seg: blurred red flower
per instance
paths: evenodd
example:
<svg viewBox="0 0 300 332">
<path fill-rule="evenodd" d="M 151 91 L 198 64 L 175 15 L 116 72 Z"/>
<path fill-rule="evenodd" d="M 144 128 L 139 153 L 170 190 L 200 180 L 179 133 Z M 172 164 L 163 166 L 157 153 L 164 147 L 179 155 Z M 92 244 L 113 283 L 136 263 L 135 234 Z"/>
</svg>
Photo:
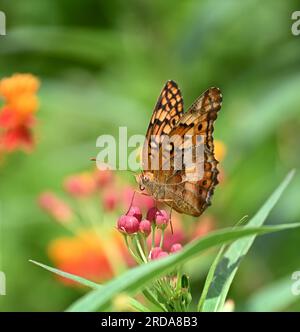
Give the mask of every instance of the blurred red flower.
<svg viewBox="0 0 300 332">
<path fill-rule="evenodd" d="M 34 76 L 30 74 L 16 74 L 8 78 L 5 78 L 0 81 L 0 98 L 4 99 L 4 104 L 0 110 L 0 149 L 7 152 L 11 152 L 18 149 L 21 149 L 25 151 L 31 151 L 34 145 L 34 140 L 32 132 L 32 128 L 35 122 L 34 116 L 38 109 L 38 100 L 36 94 L 40 84 L 39 80 Z"/>
</svg>

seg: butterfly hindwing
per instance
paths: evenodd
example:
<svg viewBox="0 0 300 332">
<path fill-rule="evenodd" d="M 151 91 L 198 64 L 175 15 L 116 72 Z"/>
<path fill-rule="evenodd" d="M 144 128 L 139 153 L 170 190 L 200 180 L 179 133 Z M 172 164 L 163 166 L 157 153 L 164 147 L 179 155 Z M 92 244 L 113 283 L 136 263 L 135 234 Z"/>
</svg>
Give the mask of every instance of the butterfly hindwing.
<svg viewBox="0 0 300 332">
<path fill-rule="evenodd" d="M 176 190 L 177 194 L 181 199 L 191 203 L 192 210 L 195 210 L 195 215 L 200 215 L 210 203 L 210 199 L 213 194 L 214 188 L 218 184 L 217 175 L 218 177 L 217 161 L 214 156 L 213 131 L 213 124 L 217 117 L 217 113 L 221 109 L 222 97 L 220 90 L 217 88 L 210 88 L 199 97 L 185 114 L 181 118 L 174 129 L 169 133 L 170 137 L 174 136 L 174 154 L 170 156 L 170 164 L 173 164 L 177 154 L 181 153 L 182 150 L 188 151 L 191 149 L 193 156 L 197 151 L 200 145 L 202 145 L 203 158 L 200 165 L 190 164 L 184 164 L 181 170 L 170 170 L 169 177 L 166 181 L 167 184 L 171 182 L 174 175 L 179 180 Z M 186 135 L 191 137 L 190 141 L 190 146 L 186 146 L 180 138 Z M 201 136 L 200 143 L 196 143 L 196 136 Z"/>
</svg>

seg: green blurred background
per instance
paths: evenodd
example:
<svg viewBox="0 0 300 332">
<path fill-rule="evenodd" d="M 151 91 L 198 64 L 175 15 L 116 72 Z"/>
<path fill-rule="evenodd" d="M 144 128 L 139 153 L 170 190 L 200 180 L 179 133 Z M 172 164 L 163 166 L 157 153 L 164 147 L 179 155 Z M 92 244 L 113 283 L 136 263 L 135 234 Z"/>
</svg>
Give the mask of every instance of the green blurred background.
<svg viewBox="0 0 300 332">
<path fill-rule="evenodd" d="M 291 12 L 300 9 L 298 1 L 266 0 L 229 0 L 173 1 L 112 0 L 108 1 L 92 0 L 81 1 L 61 0 L 1 0 L 0 9 L 7 14 L 7 36 L 0 38 L 0 77 L 8 76 L 16 72 L 30 72 L 38 76 L 42 83 L 39 95 L 41 103 L 36 131 L 38 142 L 37 148 L 32 154 L 14 153 L 0 170 L 1 231 L 0 235 L 1 261 L 0 269 L 7 275 L 7 296 L 0 296 L 0 311 L 62 310 L 84 292 L 58 284 L 51 274 L 32 265 L 27 260 L 34 259 L 50 264 L 46 254 L 46 247 L 49 241 L 62 233 L 37 206 L 36 198 L 43 189 L 61 190 L 61 180 L 68 174 L 91 167 L 89 158 L 97 153 L 95 142 L 100 134 L 118 134 L 118 126 L 128 126 L 129 134 L 144 134 L 157 97 L 165 81 L 171 79 L 178 81 L 187 106 L 203 91 L 210 86 L 218 86 L 223 90 L 224 103 L 215 127 L 215 136 L 227 145 L 227 156 L 222 164 L 226 175 L 226 183 L 217 189 L 210 210 L 217 217 L 220 226 L 232 225 L 245 215 L 252 215 L 290 169 L 299 168 L 300 106 L 300 38 L 291 34 Z M 229 294 L 240 306 L 259 289 L 278 280 L 290 280 L 292 272 L 300 269 L 299 230 L 259 238 L 243 263 Z M 269 224 L 300 221 L 300 174 L 297 175 L 268 220 Z M 300 310 L 300 296 L 294 297 L 286 304 L 278 305 L 278 309 Z"/>
</svg>

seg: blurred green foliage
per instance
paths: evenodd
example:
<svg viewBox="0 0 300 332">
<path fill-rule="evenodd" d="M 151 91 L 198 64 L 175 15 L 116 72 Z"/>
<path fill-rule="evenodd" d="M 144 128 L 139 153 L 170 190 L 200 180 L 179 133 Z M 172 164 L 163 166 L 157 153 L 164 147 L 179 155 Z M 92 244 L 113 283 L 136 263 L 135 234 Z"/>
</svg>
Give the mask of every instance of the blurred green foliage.
<svg viewBox="0 0 300 332">
<path fill-rule="evenodd" d="M 41 107 L 38 117 L 37 134 L 38 144 L 35 152 L 30 155 L 19 153 L 13 154 L 0 170 L 0 231 L 1 269 L 7 274 L 7 295 L 0 297 L 0 310 L 62 310 L 81 293 L 60 285 L 52 276 L 31 265 L 27 259 L 34 259 L 47 263 L 46 244 L 62 231 L 37 208 L 36 198 L 40 192 L 47 188 L 59 190 L 63 177 L 73 172 L 91 167 L 89 158 L 97 153 L 95 142 L 98 135 L 110 133 L 117 136 L 119 126 L 128 126 L 130 133 L 144 134 L 157 97 L 165 81 L 172 78 L 180 84 L 187 107 L 204 90 L 210 86 L 218 86 L 223 90 L 224 103 L 215 127 L 215 136 L 226 144 L 228 152 L 222 165 L 226 175 L 225 183 L 217 188 L 210 212 L 217 216 L 220 227 L 234 224 L 245 214 L 252 215 L 289 170 L 300 166 L 300 93 L 300 38 L 291 34 L 291 13 L 300 9 L 298 1 L 267 0 L 187 1 L 113 0 L 109 1 L 91 0 L 84 1 L 56 0 L 2 0 L 0 8 L 7 15 L 7 36 L 0 38 L 1 78 L 16 72 L 30 72 L 40 77 L 42 84 L 40 93 Z M 294 270 L 299 270 L 299 230 L 260 238 L 240 269 L 229 295 L 240 304 L 257 289 L 280 278 L 289 278 Z M 300 175 L 298 174 L 269 219 L 273 224 L 300 220 Z M 194 289 L 200 288 L 200 275 L 195 281 Z M 300 310 L 299 300 L 289 309 Z"/>
</svg>

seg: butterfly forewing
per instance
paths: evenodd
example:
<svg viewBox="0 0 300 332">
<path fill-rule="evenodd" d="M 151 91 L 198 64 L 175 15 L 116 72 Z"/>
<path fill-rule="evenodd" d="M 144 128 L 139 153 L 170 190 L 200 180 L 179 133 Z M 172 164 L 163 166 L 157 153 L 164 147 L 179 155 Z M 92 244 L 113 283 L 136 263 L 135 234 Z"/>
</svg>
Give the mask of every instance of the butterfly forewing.
<svg viewBox="0 0 300 332">
<path fill-rule="evenodd" d="M 183 114 L 183 99 L 177 84 L 173 81 L 169 80 L 165 85 L 161 92 L 154 110 L 149 124 L 143 149 L 142 163 L 144 170 L 158 170 L 162 167 L 158 164 L 159 158 L 159 150 L 165 136 L 168 136 L 169 134 Z"/>
</svg>

